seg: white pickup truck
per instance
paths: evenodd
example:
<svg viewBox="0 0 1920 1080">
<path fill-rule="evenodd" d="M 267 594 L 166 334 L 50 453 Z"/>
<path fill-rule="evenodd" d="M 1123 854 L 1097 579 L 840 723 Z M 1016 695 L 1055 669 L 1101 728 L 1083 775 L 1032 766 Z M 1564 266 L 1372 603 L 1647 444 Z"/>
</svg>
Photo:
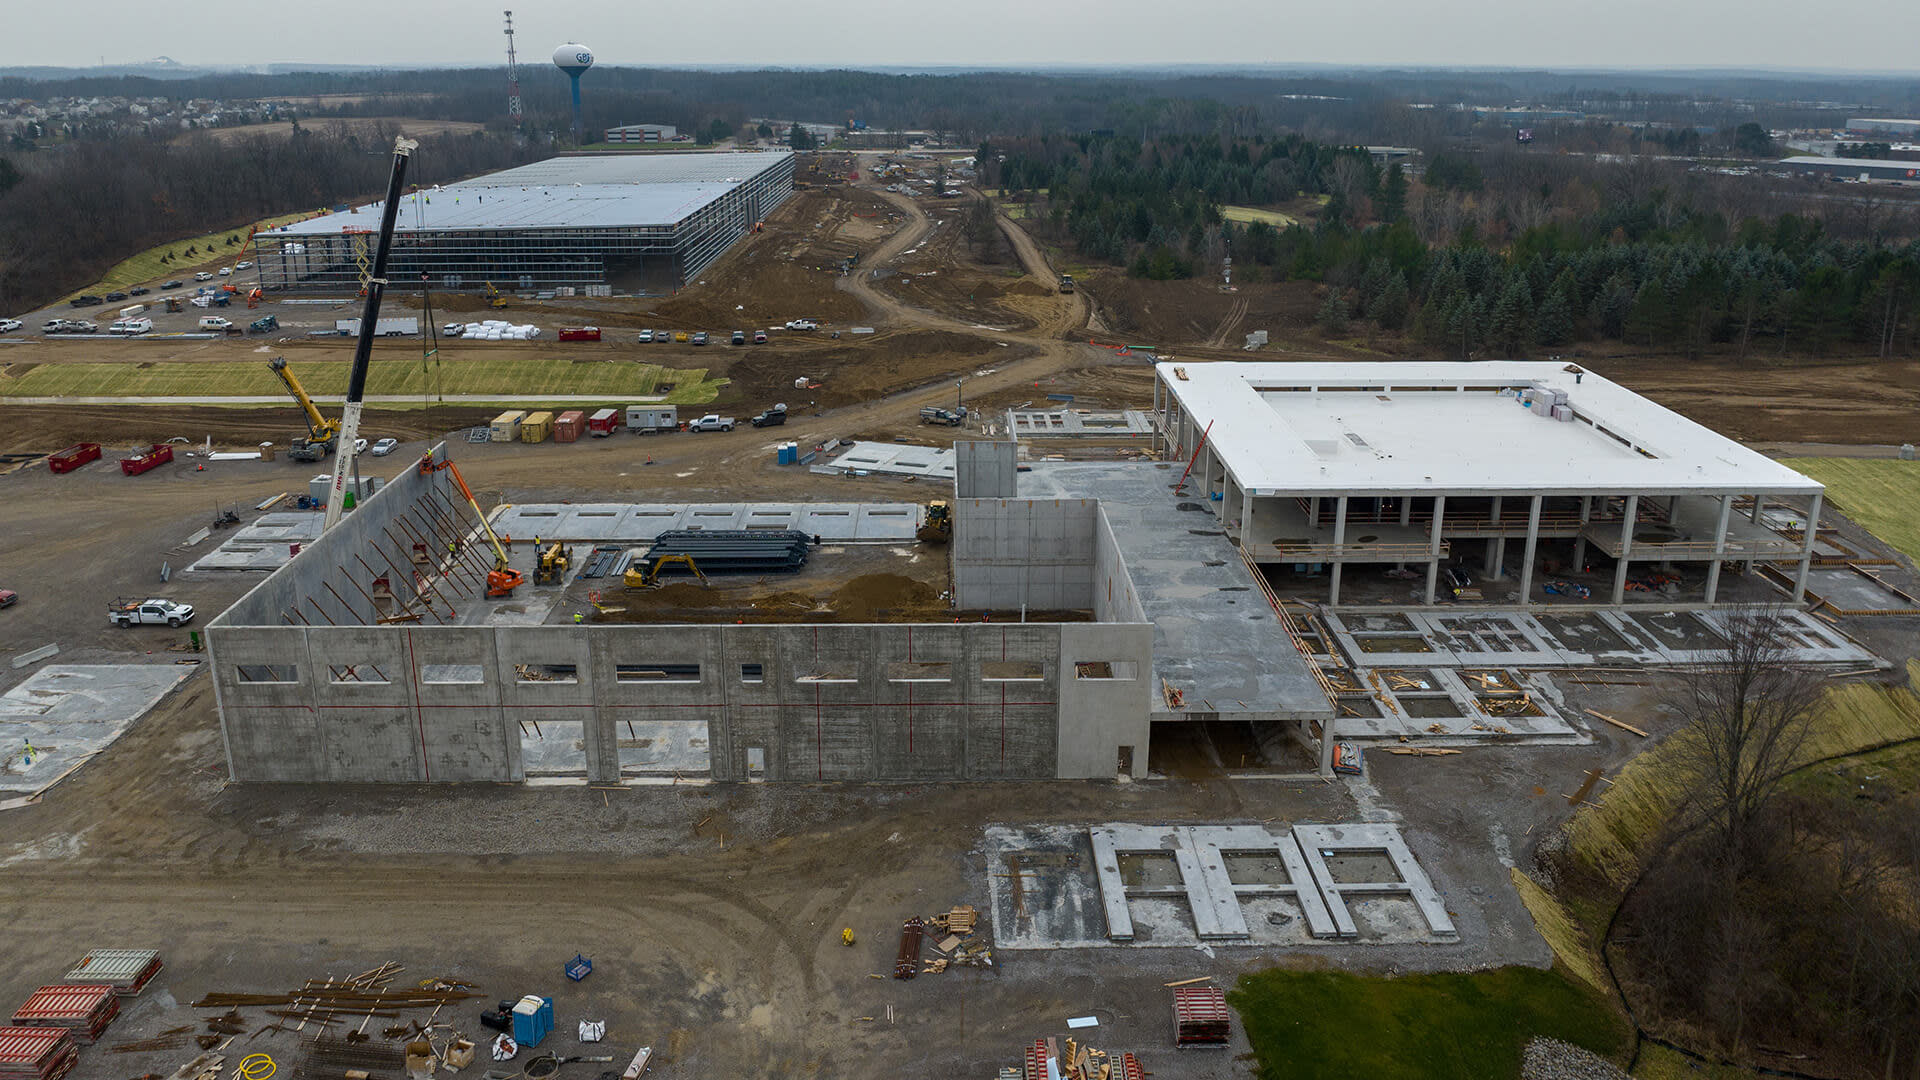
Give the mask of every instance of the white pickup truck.
<svg viewBox="0 0 1920 1080">
<path fill-rule="evenodd" d="M 687 431 L 694 432 L 717 431 L 732 431 L 735 426 L 735 419 L 731 417 L 723 417 L 717 414 L 708 414 L 690 423 Z"/>
<path fill-rule="evenodd" d="M 159 598 L 137 600 L 115 599 L 109 606 L 109 618 L 111 623 L 123 627 L 150 624 L 164 624 L 174 628 L 193 620 L 194 608 L 190 605 Z"/>
</svg>

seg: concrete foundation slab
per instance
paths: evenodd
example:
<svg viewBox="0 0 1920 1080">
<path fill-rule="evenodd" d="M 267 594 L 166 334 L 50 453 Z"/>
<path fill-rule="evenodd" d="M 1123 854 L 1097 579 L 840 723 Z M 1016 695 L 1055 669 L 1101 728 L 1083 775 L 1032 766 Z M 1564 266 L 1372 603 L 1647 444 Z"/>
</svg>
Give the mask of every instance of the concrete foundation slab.
<svg viewBox="0 0 1920 1080">
<path fill-rule="evenodd" d="M 1292 830 L 1342 936 L 1355 936 L 1358 932 L 1348 907 L 1350 898 L 1387 895 L 1410 897 L 1436 938 L 1457 939 L 1458 933 L 1437 891 L 1402 839 L 1398 826 L 1383 824 L 1354 824 L 1350 825 L 1295 825 Z M 1390 862 L 1392 877 L 1382 874 L 1360 874 L 1374 880 L 1354 880 L 1335 869 L 1331 861 L 1346 855 L 1363 855 L 1378 852 Z"/>
<path fill-rule="evenodd" d="M 239 528 L 216 548 L 190 565 L 188 570 L 244 570 L 271 571 L 286 563 L 290 557 L 289 545 L 293 543 L 310 543 L 320 535 L 324 514 L 318 510 L 269 513 Z"/>
<path fill-rule="evenodd" d="M 645 544 L 667 530 L 771 530 L 794 529 L 837 543 L 892 543 L 913 541 L 922 509 L 915 503 L 823 503 L 595 504 L 513 504 L 502 509 L 491 519 L 496 530 L 517 540 L 538 537 L 572 543 Z"/>
<path fill-rule="evenodd" d="M 955 474 L 954 450 L 950 449 L 875 442 L 852 442 L 840 455 L 829 461 L 811 466 L 811 471 L 825 475 L 855 475 L 870 474 L 922 476 L 952 480 Z"/>
<path fill-rule="evenodd" d="M 122 665 L 49 665 L 0 696 L 0 792 L 17 794 L 36 792 L 115 741 L 125 730 L 175 688 L 200 670 L 198 665 L 130 664 Z"/>
<path fill-rule="evenodd" d="M 1008 435 L 1013 439 L 1064 438 L 1146 439 L 1152 436 L 1154 430 L 1150 416 L 1138 410 L 1027 410 L 1009 409 L 1006 414 Z"/>
</svg>

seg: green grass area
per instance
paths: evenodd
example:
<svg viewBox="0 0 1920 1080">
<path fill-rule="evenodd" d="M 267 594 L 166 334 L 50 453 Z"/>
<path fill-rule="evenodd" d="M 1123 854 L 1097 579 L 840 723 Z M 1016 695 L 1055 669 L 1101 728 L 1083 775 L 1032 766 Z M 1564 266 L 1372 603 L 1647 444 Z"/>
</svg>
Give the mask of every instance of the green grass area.
<svg viewBox="0 0 1920 1080">
<path fill-rule="evenodd" d="M 1263 222 L 1278 229 L 1287 227 L 1297 223 L 1293 217 L 1278 211 L 1242 206 L 1221 206 L 1221 215 L 1229 221 L 1244 223 Z"/>
<path fill-rule="evenodd" d="M 1788 789 L 1808 796 L 1838 799 L 1867 798 L 1877 801 L 1914 795 L 1920 789 L 1920 742 L 1912 742 L 1867 752 L 1802 770 L 1788 780 Z"/>
<path fill-rule="evenodd" d="M 1920 560 L 1920 462 L 1881 459 L 1817 458 L 1784 459 L 1782 463 L 1827 485 L 1829 502 L 1880 538 L 1915 560 Z"/>
<path fill-rule="evenodd" d="M 674 384 L 666 399 L 673 404 L 697 405 L 713 401 L 725 380 L 708 379 L 706 369 L 676 369 L 622 361 L 577 363 L 560 359 L 463 360 L 441 364 L 436 377 L 424 372 L 418 358 L 376 358 L 368 381 L 370 395 L 417 395 L 430 390 L 446 394 L 497 394 L 519 398 L 553 394 L 606 396 L 613 399 L 657 394 L 663 382 Z M 265 362 L 162 363 L 149 366 L 131 363 L 41 364 L 15 377 L 0 378 L 0 398 L 24 396 L 207 396 L 282 395 L 286 389 Z M 351 362 L 344 356 L 338 360 L 298 359 L 292 367 L 307 390 L 316 395 L 344 395 Z"/>
<path fill-rule="evenodd" d="M 98 295 L 173 275 L 185 279 L 190 277 L 190 269 L 219 256 L 228 263 L 252 258 L 251 248 L 238 245 L 227 247 L 224 241 L 236 235 L 244 239 L 251 225 L 243 226 L 162 244 L 132 256 L 116 265 L 98 282 L 72 294 L 92 293 Z M 262 229 L 288 224 L 312 216 L 312 210 L 267 219 L 257 224 Z M 206 254 L 189 257 L 184 254 L 189 247 L 196 247 Z M 161 261 L 169 251 L 177 252 L 173 264 Z"/>
<path fill-rule="evenodd" d="M 1518 1075 L 1524 1043 L 1536 1036 L 1550 1036 L 1608 1056 L 1620 1054 L 1628 1032 L 1615 1010 L 1598 992 L 1558 970 L 1509 967 L 1477 972 L 1422 974 L 1385 978 L 1339 972 L 1274 970 L 1243 977 L 1228 998 L 1240 1014 L 1262 1077 L 1270 1079 L 1477 1080 Z"/>
<path fill-rule="evenodd" d="M 1653 1043 L 1645 1043 L 1633 1074 L 1641 1080 L 1758 1080 L 1763 1074 L 1736 1066 L 1724 1065 L 1702 1065 L 1683 1055 Z"/>
</svg>

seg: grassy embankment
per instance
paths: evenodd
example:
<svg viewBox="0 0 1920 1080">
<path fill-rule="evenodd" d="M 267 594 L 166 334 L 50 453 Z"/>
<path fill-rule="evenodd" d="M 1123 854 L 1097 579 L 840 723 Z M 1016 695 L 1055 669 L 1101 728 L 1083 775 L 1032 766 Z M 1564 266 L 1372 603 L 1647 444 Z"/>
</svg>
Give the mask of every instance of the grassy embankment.
<svg viewBox="0 0 1920 1080">
<path fill-rule="evenodd" d="M 437 373 L 425 372 L 417 359 L 375 360 L 372 394 L 413 396 L 433 393 L 451 395 L 497 394 L 516 399 L 546 395 L 603 395 L 612 400 L 655 396 L 663 382 L 673 384 L 665 399 L 672 404 L 697 405 L 713 401 L 726 380 L 708 378 L 706 369 L 672 369 L 650 364 L 588 363 L 539 359 L 466 360 L 441 366 Z M 88 363 L 37 365 L 15 377 L 0 378 L 0 401 L 10 397 L 207 397 L 285 395 L 284 387 L 265 362 L 199 362 L 174 364 Z M 296 367 L 304 387 L 313 395 L 344 395 L 351 362 L 344 357 L 338 360 L 301 360 Z"/>
<path fill-rule="evenodd" d="M 1814 457 L 1785 459 L 1781 463 L 1828 485 L 1827 502 L 1912 559 L 1920 562 L 1920 462 L 1893 460 Z"/>
<path fill-rule="evenodd" d="M 226 247 L 225 240 L 236 235 L 244 239 L 252 224 L 235 227 L 155 246 L 123 260 L 108 271 L 101 280 L 62 298 L 62 302 L 71 297 L 88 293 L 99 295 L 172 276 L 188 278 L 194 267 L 212 262 L 217 255 L 226 264 L 252 258 L 251 249 L 240 246 Z M 263 229 L 303 220 L 313 215 L 316 211 L 302 211 L 263 220 L 256 224 Z M 194 247 L 201 249 L 203 256 L 188 257 L 183 252 Z M 173 263 L 161 262 L 170 250 L 177 254 Z"/>
</svg>

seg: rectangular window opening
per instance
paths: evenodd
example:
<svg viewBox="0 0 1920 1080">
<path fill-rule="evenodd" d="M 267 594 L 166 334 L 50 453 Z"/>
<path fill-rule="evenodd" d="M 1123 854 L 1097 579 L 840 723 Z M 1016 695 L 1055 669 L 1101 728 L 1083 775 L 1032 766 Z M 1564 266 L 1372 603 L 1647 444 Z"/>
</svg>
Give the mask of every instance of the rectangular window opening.
<svg viewBox="0 0 1920 1080">
<path fill-rule="evenodd" d="M 760 683 L 764 681 L 764 671 L 762 663 L 741 663 L 740 668 L 740 682 L 745 683 Z"/>
<path fill-rule="evenodd" d="M 1137 678 L 1137 662 L 1129 660 L 1075 661 L 1075 678 L 1082 680 L 1133 680 Z"/>
<path fill-rule="evenodd" d="M 245 683 L 295 683 L 299 682 L 297 665 L 238 665 L 236 669 L 238 681 Z"/>
<path fill-rule="evenodd" d="M 567 684 L 578 683 L 578 665 L 568 664 L 515 664 L 516 681 L 523 684 L 532 683 L 552 683 Z"/>
<path fill-rule="evenodd" d="M 849 684 L 857 682 L 857 678 L 853 671 L 846 669 L 824 669 L 798 676 L 796 682 L 804 684 L 819 684 L 823 683 L 838 684 Z"/>
<path fill-rule="evenodd" d="M 1043 681 L 1045 677 L 1044 666 L 1041 662 L 1025 661 L 988 661 L 981 664 L 981 681 L 992 682 L 1012 682 Z"/>
<path fill-rule="evenodd" d="M 656 683 L 699 683 L 701 679 L 701 666 L 697 663 L 638 663 L 638 664 L 616 664 L 616 681 L 623 683 L 641 682 Z"/>
<path fill-rule="evenodd" d="M 482 665 L 456 664 L 430 664 L 421 666 L 421 683 L 432 685 L 480 684 L 484 682 Z"/>
<path fill-rule="evenodd" d="M 353 665 L 329 665 L 329 682 L 339 684 L 385 684 L 390 681 L 381 669 L 371 664 L 364 663 Z"/>
<path fill-rule="evenodd" d="M 887 678 L 889 682 L 904 683 L 951 683 L 951 664 L 947 662 L 890 662 L 887 666 Z"/>
</svg>

